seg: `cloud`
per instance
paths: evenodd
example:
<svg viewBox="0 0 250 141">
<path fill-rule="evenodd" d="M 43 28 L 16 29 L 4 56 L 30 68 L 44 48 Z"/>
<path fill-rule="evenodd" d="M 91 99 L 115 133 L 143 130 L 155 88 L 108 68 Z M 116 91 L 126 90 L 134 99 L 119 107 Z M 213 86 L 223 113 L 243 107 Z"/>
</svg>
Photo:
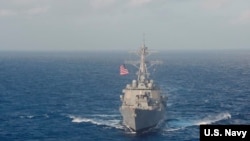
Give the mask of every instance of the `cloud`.
<svg viewBox="0 0 250 141">
<path fill-rule="evenodd" d="M 45 2 L 45 3 L 51 0 L 10 0 L 11 5 L 12 4 L 19 5 L 28 5 L 40 3 Z"/>
<path fill-rule="evenodd" d="M 5 17 L 20 16 L 31 16 L 40 15 L 48 12 L 49 8 L 48 6 L 46 7 L 38 7 L 27 9 L 12 10 L 8 9 L 0 9 L 0 17 Z"/>
<path fill-rule="evenodd" d="M 89 3 L 91 7 L 95 9 L 99 9 L 110 6 L 114 4 L 116 0 L 90 0 L 90 3 Z"/>
<path fill-rule="evenodd" d="M 16 16 L 23 17 L 37 15 L 43 14 L 48 12 L 51 4 L 52 0 L 16 0 L 9 0 L 3 2 L 0 7 L 0 17 L 18 17 Z"/>
<path fill-rule="evenodd" d="M 213 9 L 211 10 L 216 9 L 222 8 L 225 4 L 226 5 L 229 0 L 203 0 L 201 4 L 202 8 L 209 9 Z"/>
<path fill-rule="evenodd" d="M 246 10 L 241 12 L 238 17 L 231 21 L 232 24 L 250 24 L 250 9 L 248 9 Z"/>
<path fill-rule="evenodd" d="M 17 12 L 13 10 L 5 9 L 0 9 L 0 17 L 6 17 L 13 16 L 17 15 Z"/>
<path fill-rule="evenodd" d="M 144 5 L 149 3 L 153 1 L 154 0 L 130 0 L 129 3 L 130 6 L 135 7 Z"/>
<path fill-rule="evenodd" d="M 24 12 L 28 15 L 38 15 L 43 14 L 48 12 L 49 8 L 48 6 L 44 7 L 38 7 L 32 8 Z"/>
</svg>

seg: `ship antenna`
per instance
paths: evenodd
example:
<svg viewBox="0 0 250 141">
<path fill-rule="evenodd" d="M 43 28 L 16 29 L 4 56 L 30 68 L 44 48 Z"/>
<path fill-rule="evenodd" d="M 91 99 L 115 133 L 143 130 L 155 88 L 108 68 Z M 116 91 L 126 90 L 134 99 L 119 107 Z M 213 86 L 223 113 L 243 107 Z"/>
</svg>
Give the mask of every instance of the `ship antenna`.
<svg viewBox="0 0 250 141">
<path fill-rule="evenodd" d="M 147 71 L 146 61 L 145 61 L 147 54 L 148 56 L 148 51 L 146 46 L 145 45 L 145 33 L 143 33 L 143 43 L 139 51 L 138 50 L 138 54 L 140 57 L 140 61 L 139 70 L 137 76 L 138 74 L 138 80 L 139 82 L 143 82 L 148 79 L 149 75 L 149 73 Z"/>
<path fill-rule="evenodd" d="M 128 61 L 124 62 L 127 64 L 131 64 L 135 66 L 137 69 L 138 67 L 137 77 L 138 75 L 138 82 L 142 83 L 146 82 L 149 78 L 148 68 L 149 68 L 156 64 L 160 64 L 163 62 L 159 61 L 146 61 L 146 56 L 147 56 L 153 52 L 155 51 L 148 51 L 148 47 L 146 47 L 145 42 L 145 35 L 143 32 L 143 43 L 138 51 L 136 52 L 137 54 L 140 58 L 140 60 L 138 61 Z M 151 66 L 147 66 L 148 63 Z"/>
<path fill-rule="evenodd" d="M 143 33 L 143 43 L 145 47 L 145 33 Z"/>
</svg>

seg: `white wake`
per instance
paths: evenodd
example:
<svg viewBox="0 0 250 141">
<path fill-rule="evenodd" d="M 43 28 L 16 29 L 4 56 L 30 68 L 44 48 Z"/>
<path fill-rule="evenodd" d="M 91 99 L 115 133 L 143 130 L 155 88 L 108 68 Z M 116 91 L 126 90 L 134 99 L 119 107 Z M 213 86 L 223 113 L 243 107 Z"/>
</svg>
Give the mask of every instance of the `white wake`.
<svg viewBox="0 0 250 141">
<path fill-rule="evenodd" d="M 199 120 L 179 120 L 171 121 L 167 123 L 166 124 L 164 131 L 169 132 L 175 131 L 182 130 L 188 127 L 195 126 L 197 126 L 205 124 L 212 124 L 222 120 L 226 120 L 231 118 L 231 114 L 227 112 L 222 112 L 224 113 L 220 113 L 216 115 L 210 115 L 206 117 Z"/>
<path fill-rule="evenodd" d="M 230 119 L 231 118 L 231 114 L 227 112 L 223 113 L 221 113 L 217 115 L 213 116 L 213 114 L 211 117 L 211 115 L 201 120 L 196 121 L 195 125 L 210 124 L 223 120 Z"/>
<path fill-rule="evenodd" d="M 73 119 L 72 120 L 72 122 L 77 123 L 90 123 L 95 125 L 111 127 L 119 129 L 123 129 L 123 126 L 121 124 L 119 119 L 117 119 L 113 118 L 118 116 L 116 115 L 93 115 L 90 117 L 83 117 L 79 116 L 69 115 L 69 118 Z"/>
</svg>

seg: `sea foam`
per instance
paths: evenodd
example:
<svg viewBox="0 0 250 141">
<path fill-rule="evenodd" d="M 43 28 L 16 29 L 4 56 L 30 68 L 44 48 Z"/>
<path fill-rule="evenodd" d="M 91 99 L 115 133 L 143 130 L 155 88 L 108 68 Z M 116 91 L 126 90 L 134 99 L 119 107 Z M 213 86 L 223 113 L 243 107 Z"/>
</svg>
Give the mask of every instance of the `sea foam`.
<svg viewBox="0 0 250 141">
<path fill-rule="evenodd" d="M 116 117 L 116 115 L 104 115 L 96 116 L 96 115 L 92 117 L 84 117 L 71 115 L 69 116 L 72 120 L 72 122 L 77 123 L 89 123 L 100 126 L 104 126 L 111 127 L 119 129 L 123 129 L 123 126 L 119 123 L 122 122 L 118 119 L 113 118 L 111 117 Z M 100 117 L 110 117 L 110 119 L 104 119 Z"/>
</svg>

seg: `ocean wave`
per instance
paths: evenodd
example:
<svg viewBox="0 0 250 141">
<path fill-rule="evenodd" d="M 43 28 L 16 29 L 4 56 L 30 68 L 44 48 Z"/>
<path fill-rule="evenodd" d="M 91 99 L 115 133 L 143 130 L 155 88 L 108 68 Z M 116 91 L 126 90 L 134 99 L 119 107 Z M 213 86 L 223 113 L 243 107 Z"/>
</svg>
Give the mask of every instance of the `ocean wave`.
<svg viewBox="0 0 250 141">
<path fill-rule="evenodd" d="M 223 120 L 230 119 L 231 118 L 231 114 L 227 112 L 222 112 L 224 113 L 221 113 L 217 115 L 213 116 L 215 115 L 211 115 L 203 119 L 196 122 L 195 125 L 210 124 Z"/>
<path fill-rule="evenodd" d="M 90 115 L 93 117 L 120 117 L 120 115 L 113 115 L 99 114 Z"/>
<path fill-rule="evenodd" d="M 184 129 L 184 127 L 181 127 L 177 128 L 170 128 L 163 130 L 167 132 L 172 132 Z"/>
<path fill-rule="evenodd" d="M 77 123 L 90 123 L 95 125 L 104 126 L 120 129 L 123 129 L 123 126 L 119 123 L 122 122 L 118 119 L 103 119 L 99 117 L 115 117 L 115 115 L 102 115 L 98 117 L 98 116 L 87 118 L 88 117 L 83 117 L 79 116 L 69 115 L 69 118 L 73 119 L 72 120 L 72 122 Z"/>
<path fill-rule="evenodd" d="M 41 115 L 20 115 L 19 118 L 23 119 L 27 119 L 40 118 L 49 118 L 49 115 L 47 114 L 43 114 Z"/>
<path fill-rule="evenodd" d="M 199 120 L 182 120 L 174 119 L 170 119 L 166 121 L 166 125 L 163 130 L 165 132 L 171 132 L 185 129 L 186 128 L 193 126 L 197 126 L 205 124 L 211 124 L 224 120 L 229 119 L 231 118 L 231 114 L 227 112 L 223 112 L 215 115 L 210 115 L 206 117 Z"/>
</svg>

